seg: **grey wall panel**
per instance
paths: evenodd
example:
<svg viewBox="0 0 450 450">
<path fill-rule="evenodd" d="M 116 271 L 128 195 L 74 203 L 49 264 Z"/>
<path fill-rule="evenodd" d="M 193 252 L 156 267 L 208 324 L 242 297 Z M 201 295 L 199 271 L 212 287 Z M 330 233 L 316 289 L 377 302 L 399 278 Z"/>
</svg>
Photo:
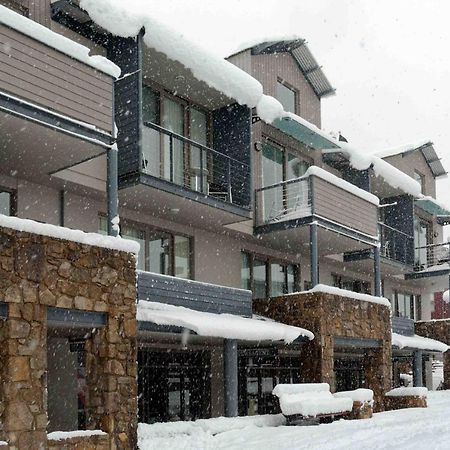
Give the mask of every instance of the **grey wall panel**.
<svg viewBox="0 0 450 450">
<path fill-rule="evenodd" d="M 378 235 L 378 207 L 371 203 L 318 177 L 313 177 L 314 207 L 314 213 L 318 215 L 337 222 L 341 224 L 364 233 L 374 236 Z"/>
<path fill-rule="evenodd" d="M 94 125 L 107 132 L 112 132 L 112 82 L 111 77 L 98 71 L 91 67 L 10 28 L 0 24 L 0 90 L 77 120 Z"/>
<path fill-rule="evenodd" d="M 238 289 L 219 286 L 171 277 L 162 276 L 157 274 L 146 272 L 140 272 L 138 276 L 138 296 L 140 300 L 146 300 L 180 306 L 200 311 L 216 313 L 225 313 L 249 316 L 252 314 L 252 301 L 250 292 Z"/>
<path fill-rule="evenodd" d="M 112 38 L 109 45 L 108 52 L 108 57 L 120 67 L 124 76 L 115 82 L 115 120 L 119 131 L 117 141 L 119 152 L 119 181 L 124 178 L 139 171 L 140 159 L 141 122 L 142 108 L 141 101 L 142 89 L 141 56 L 140 39 L 126 38 Z"/>
<path fill-rule="evenodd" d="M 246 206 L 250 205 L 251 195 L 250 191 L 251 187 L 251 175 L 250 171 L 251 157 L 251 113 L 249 107 L 235 104 L 218 109 L 213 114 L 213 148 L 217 151 L 226 155 L 236 160 L 230 162 L 232 192 L 233 198 L 233 202 L 242 206 Z M 240 165 L 237 161 L 244 163 L 246 165 Z M 225 163 L 226 160 L 219 161 Z"/>
<path fill-rule="evenodd" d="M 395 333 L 407 336 L 411 336 L 414 335 L 415 326 L 414 325 L 414 320 L 406 318 L 398 317 L 392 317 L 392 328 Z"/>
</svg>

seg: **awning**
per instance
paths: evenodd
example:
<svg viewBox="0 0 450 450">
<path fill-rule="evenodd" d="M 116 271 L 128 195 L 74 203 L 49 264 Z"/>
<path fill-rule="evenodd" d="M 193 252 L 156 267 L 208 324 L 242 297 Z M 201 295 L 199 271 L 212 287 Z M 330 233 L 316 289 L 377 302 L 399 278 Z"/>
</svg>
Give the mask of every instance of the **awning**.
<svg viewBox="0 0 450 450">
<path fill-rule="evenodd" d="M 288 344 L 301 337 L 310 340 L 314 338 L 313 333 L 305 329 L 276 322 L 262 317 L 254 316 L 252 318 L 229 314 L 219 314 L 196 311 L 188 308 L 155 302 L 139 301 L 137 309 L 137 321 L 142 322 L 150 322 L 155 324 L 182 328 L 190 330 L 201 336 L 216 337 L 227 339 L 231 339 L 251 341 L 283 341 Z"/>
<path fill-rule="evenodd" d="M 440 204 L 435 200 L 431 198 L 423 198 L 415 200 L 415 205 L 425 211 L 434 216 L 450 216 L 450 211 L 445 206 Z"/>
<path fill-rule="evenodd" d="M 329 140 L 304 124 L 290 117 L 283 117 L 274 121 L 272 125 L 305 145 L 314 149 L 319 150 L 339 148 L 337 144 L 333 142 L 331 138 Z"/>
<path fill-rule="evenodd" d="M 400 349 L 413 349 L 433 351 L 440 352 L 446 352 L 450 347 L 446 344 L 439 341 L 433 339 L 427 338 L 417 335 L 407 336 L 396 333 L 392 333 L 392 346 L 398 347 Z"/>
</svg>

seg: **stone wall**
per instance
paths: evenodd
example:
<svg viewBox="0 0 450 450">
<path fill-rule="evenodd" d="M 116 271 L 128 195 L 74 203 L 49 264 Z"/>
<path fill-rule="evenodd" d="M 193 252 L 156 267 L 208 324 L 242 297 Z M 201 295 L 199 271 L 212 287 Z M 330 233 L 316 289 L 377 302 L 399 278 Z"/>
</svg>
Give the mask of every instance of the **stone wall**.
<svg viewBox="0 0 450 450">
<path fill-rule="evenodd" d="M 450 319 L 445 320 L 415 322 L 415 331 L 418 335 L 440 341 L 450 346 Z M 444 370 L 444 382 L 443 380 L 444 389 L 450 389 L 450 350 L 443 354 Z"/>
<path fill-rule="evenodd" d="M 334 337 L 341 337 L 380 340 L 381 347 L 367 350 L 364 365 L 366 387 L 374 391 L 375 410 L 382 410 L 384 394 L 391 388 L 392 356 L 391 341 L 391 318 L 390 309 L 384 305 L 323 293 L 301 293 L 292 295 L 254 301 L 254 313 L 269 317 L 280 322 L 305 328 L 314 333 L 315 339 L 304 344 L 301 349 L 302 367 L 301 382 L 326 382 L 330 384 L 331 390 L 335 391 L 334 354 Z"/>
<path fill-rule="evenodd" d="M 3 426 L 0 438 L 8 441 L 10 449 L 47 449 L 47 416 L 46 383 L 47 353 L 47 309 L 51 307 L 106 313 L 107 325 L 99 329 L 86 343 L 88 359 L 87 378 L 90 388 L 87 400 L 88 428 L 103 430 L 111 435 L 111 448 L 132 449 L 136 447 L 137 423 L 136 346 L 135 257 L 127 253 L 8 229 L 0 227 L 0 301 L 6 302 L 8 307 L 8 318 L 0 326 L 0 351 L 1 371 L 0 398 L 2 402 L 0 421 Z"/>
<path fill-rule="evenodd" d="M 109 450 L 111 446 L 110 445 L 108 436 L 92 436 L 88 437 L 75 437 L 67 439 L 61 440 L 57 440 L 49 439 L 47 445 L 48 450 Z"/>
<path fill-rule="evenodd" d="M 397 396 L 393 397 L 387 396 L 385 398 L 385 408 L 387 411 L 394 410 L 410 408 L 427 408 L 427 398 L 418 396 Z"/>
</svg>

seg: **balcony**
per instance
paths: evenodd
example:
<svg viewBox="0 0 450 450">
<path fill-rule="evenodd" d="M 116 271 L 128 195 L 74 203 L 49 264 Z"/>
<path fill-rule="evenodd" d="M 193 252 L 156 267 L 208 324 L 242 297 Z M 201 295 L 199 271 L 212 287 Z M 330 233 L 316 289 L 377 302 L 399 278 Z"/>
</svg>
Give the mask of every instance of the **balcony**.
<svg viewBox="0 0 450 450">
<path fill-rule="evenodd" d="M 152 204 L 147 204 L 154 209 L 155 199 L 159 198 L 159 214 L 165 216 L 164 207 L 177 211 L 178 218 L 194 224 L 203 219 L 209 224 L 226 224 L 250 219 L 250 168 L 248 164 L 171 131 L 153 123 L 145 122 L 143 127 L 139 159 L 129 155 L 130 160 L 134 159 L 134 173 L 130 173 L 130 167 L 126 162 L 127 154 L 122 157 L 119 179 L 122 198 L 129 204 L 133 204 L 133 197 L 138 192 L 143 193 L 138 198 L 141 205 L 151 196 L 143 194 L 152 188 Z"/>
<path fill-rule="evenodd" d="M 41 25 L 2 6 L 0 21 L 0 109 L 2 113 L 0 124 L 0 136 L 4 145 L 0 157 L 0 166 L 4 174 L 13 173 L 37 182 L 45 182 L 49 175 L 103 153 L 112 142 L 113 118 L 113 75 L 117 68 L 107 61 L 89 57 L 87 48 L 69 40 Z"/>
<path fill-rule="evenodd" d="M 415 248 L 414 257 L 414 271 L 406 275 L 406 279 L 412 279 L 441 276 L 447 276 L 450 272 L 450 243 L 444 243 L 432 244 Z"/>
<path fill-rule="evenodd" d="M 256 233 L 260 234 L 262 238 L 270 240 L 276 245 L 285 245 L 287 240 L 292 248 L 307 249 L 310 240 L 307 225 L 317 224 L 319 228 L 319 253 L 330 254 L 342 253 L 347 251 L 358 250 L 378 244 L 377 224 L 378 202 L 374 196 L 331 174 L 320 168 L 311 167 L 305 176 L 257 189 L 255 194 L 256 214 Z"/>
</svg>

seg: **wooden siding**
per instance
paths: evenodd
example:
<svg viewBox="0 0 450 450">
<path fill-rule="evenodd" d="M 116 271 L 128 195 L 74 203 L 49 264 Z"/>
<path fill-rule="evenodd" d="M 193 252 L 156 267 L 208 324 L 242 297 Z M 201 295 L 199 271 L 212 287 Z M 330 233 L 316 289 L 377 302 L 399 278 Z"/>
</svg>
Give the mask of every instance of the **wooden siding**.
<svg viewBox="0 0 450 450">
<path fill-rule="evenodd" d="M 377 206 L 320 178 L 312 176 L 313 190 L 313 210 L 315 214 L 372 236 L 378 235 L 378 210 Z"/>
<path fill-rule="evenodd" d="M 0 0 L 0 4 L 9 8 L 29 18 L 34 21 L 39 23 L 47 27 L 50 27 L 51 21 L 51 0 Z"/>
<path fill-rule="evenodd" d="M 321 122 L 321 111 L 320 100 L 316 95 L 293 57 L 288 53 L 274 54 L 252 55 L 252 75 L 262 83 L 265 94 L 270 95 L 276 98 L 276 90 L 278 77 L 298 91 L 297 100 L 297 114 L 320 128 Z"/>
<path fill-rule="evenodd" d="M 252 316 L 252 301 L 251 292 L 233 288 L 203 283 L 172 277 L 162 276 L 154 273 L 146 272 L 140 272 L 138 275 L 138 296 L 139 300 L 145 300 L 189 308 L 194 310 L 213 313 L 226 313 L 247 316 Z"/>
<path fill-rule="evenodd" d="M 63 115 L 95 126 L 104 131 L 111 132 L 113 120 L 113 82 L 112 78 L 64 54 L 10 28 L 0 24 L 0 90 Z"/>
</svg>

